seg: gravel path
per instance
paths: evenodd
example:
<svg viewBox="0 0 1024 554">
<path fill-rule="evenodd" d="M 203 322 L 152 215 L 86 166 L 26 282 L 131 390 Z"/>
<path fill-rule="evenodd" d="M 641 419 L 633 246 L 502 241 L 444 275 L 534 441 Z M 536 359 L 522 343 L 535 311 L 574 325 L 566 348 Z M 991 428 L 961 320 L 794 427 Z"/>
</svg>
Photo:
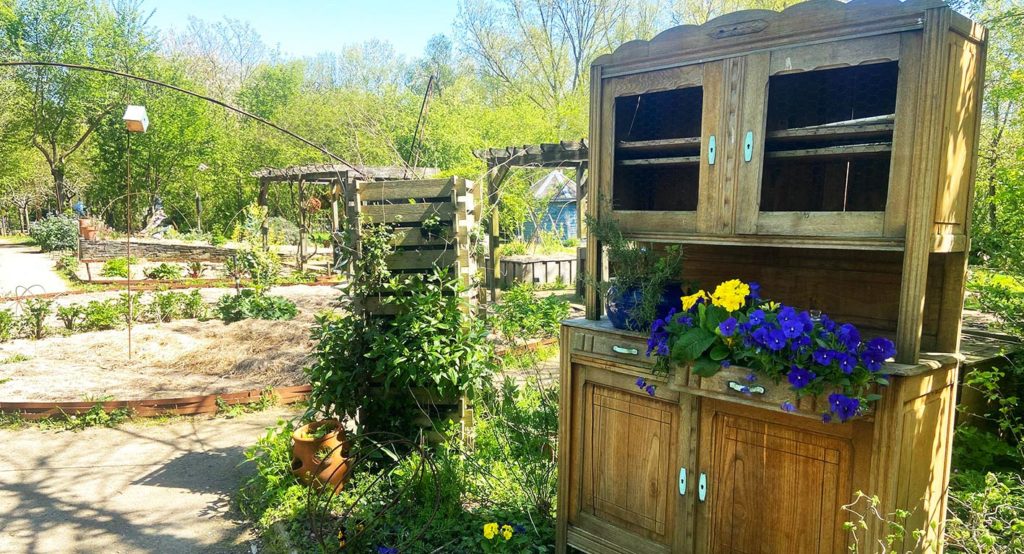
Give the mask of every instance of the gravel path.
<svg viewBox="0 0 1024 554">
<path fill-rule="evenodd" d="M 50 256 L 39 251 L 38 247 L 15 244 L 0 239 L 0 297 L 18 294 L 19 287 L 32 287 L 32 293 L 36 294 L 45 292 L 50 293 L 68 291 L 67 285 L 54 270 L 54 261 Z"/>
<path fill-rule="evenodd" d="M 251 531 L 241 515 L 232 506 L 231 497 L 252 468 L 244 462 L 243 451 L 279 419 L 292 417 L 299 412 L 284 407 L 231 419 L 193 419 L 167 424 L 132 424 L 117 428 L 93 428 L 78 433 L 46 431 L 36 429 L 0 430 L 0 536 L 0 553 L 250 553 Z"/>
</svg>

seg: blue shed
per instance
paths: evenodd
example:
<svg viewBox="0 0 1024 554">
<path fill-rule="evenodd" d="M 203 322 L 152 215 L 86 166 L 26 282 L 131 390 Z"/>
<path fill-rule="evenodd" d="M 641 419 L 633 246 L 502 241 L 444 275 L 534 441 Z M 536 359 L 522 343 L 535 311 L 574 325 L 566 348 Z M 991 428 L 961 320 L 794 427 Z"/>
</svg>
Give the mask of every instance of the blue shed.
<svg viewBox="0 0 1024 554">
<path fill-rule="evenodd" d="M 577 184 L 563 174 L 561 170 L 554 170 L 531 185 L 531 192 L 536 199 L 543 199 L 548 201 L 546 212 L 541 216 L 540 227 L 544 232 L 556 232 L 564 240 L 577 237 L 578 216 L 577 205 Z M 533 238 L 535 231 L 535 221 L 527 221 L 524 226 L 524 239 L 529 240 Z"/>
</svg>

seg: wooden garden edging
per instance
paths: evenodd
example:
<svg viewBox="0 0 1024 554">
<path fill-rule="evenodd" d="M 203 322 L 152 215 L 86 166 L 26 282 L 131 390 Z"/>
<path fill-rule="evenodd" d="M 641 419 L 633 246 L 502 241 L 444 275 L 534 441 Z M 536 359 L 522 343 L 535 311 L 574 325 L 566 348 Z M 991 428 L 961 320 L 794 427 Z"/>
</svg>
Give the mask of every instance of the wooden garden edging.
<svg viewBox="0 0 1024 554">
<path fill-rule="evenodd" d="M 254 389 L 246 391 L 172 398 L 108 401 L 99 403 L 93 402 L 48 401 L 42 402 L 0 402 L 0 413 L 19 414 L 23 419 L 34 420 L 59 415 L 75 415 L 87 412 L 98 404 L 107 412 L 124 408 L 132 409 L 133 415 L 141 417 L 155 417 L 167 415 L 191 415 L 212 414 L 218 412 L 218 399 L 225 405 L 247 404 L 259 401 L 268 389 Z M 283 405 L 295 403 L 306 399 L 311 391 L 310 385 L 276 387 L 270 390 L 276 397 L 277 403 Z"/>
</svg>

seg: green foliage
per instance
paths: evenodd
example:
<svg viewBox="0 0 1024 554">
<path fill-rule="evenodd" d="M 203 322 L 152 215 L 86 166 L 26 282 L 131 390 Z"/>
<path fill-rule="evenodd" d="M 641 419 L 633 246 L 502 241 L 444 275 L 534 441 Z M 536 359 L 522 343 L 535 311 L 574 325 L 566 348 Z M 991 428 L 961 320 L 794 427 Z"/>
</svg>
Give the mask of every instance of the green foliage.
<svg viewBox="0 0 1024 554">
<path fill-rule="evenodd" d="M 32 238 L 44 252 L 66 250 L 77 251 L 79 232 L 77 220 L 64 215 L 52 215 L 34 223 L 30 226 L 29 233 Z"/>
<path fill-rule="evenodd" d="M 229 275 L 240 277 L 244 276 L 249 278 L 253 287 L 259 295 L 265 294 L 277 281 L 280 273 L 280 260 L 275 253 L 264 251 L 259 248 L 254 248 L 240 251 L 226 262 L 225 269 Z"/>
<path fill-rule="evenodd" d="M 888 514 L 882 512 L 880 508 L 881 500 L 876 496 L 869 496 L 857 490 L 853 502 L 843 506 L 843 510 L 851 515 L 843 525 L 843 530 L 849 533 L 850 543 L 848 550 L 853 554 L 871 554 L 882 553 L 905 554 L 934 551 L 936 545 L 927 543 L 925 529 L 908 529 L 907 521 L 912 514 L 906 510 L 900 509 Z M 884 537 L 880 538 L 878 543 L 870 543 L 864 536 L 870 526 L 875 526 L 880 523 L 887 531 Z M 908 539 L 912 539 L 913 547 L 909 549 L 904 548 Z"/>
<path fill-rule="evenodd" d="M 84 308 L 84 320 L 80 328 L 89 331 L 93 331 L 108 330 L 117 328 L 123 319 L 121 311 L 116 300 L 107 300 L 103 301 L 95 300 L 88 302 Z"/>
<path fill-rule="evenodd" d="M 611 282 L 594 283 L 605 293 L 619 299 L 629 291 L 637 289 L 641 290 L 641 298 L 631 314 L 631 319 L 636 322 L 639 329 L 648 329 L 656 317 L 657 307 L 665 288 L 672 281 L 680 279 L 684 258 L 682 249 L 677 245 L 667 246 L 662 253 L 647 245 L 626 239 L 612 219 L 598 221 L 588 217 L 587 222 L 589 232 L 595 235 L 603 244 L 613 278 Z"/>
<path fill-rule="evenodd" d="M 127 293 L 123 293 L 119 295 L 115 305 L 119 315 L 125 324 L 139 322 L 144 313 L 141 301 L 142 297 L 142 293 L 137 293 L 131 294 Z"/>
<path fill-rule="evenodd" d="M 7 309 L 0 308 L 0 342 L 4 342 L 9 340 L 14 336 L 18 323 L 13 313 Z"/>
<path fill-rule="evenodd" d="M 184 297 L 181 305 L 182 313 L 182 317 L 186 319 L 195 319 L 204 320 L 208 318 L 209 314 L 209 307 L 203 299 L 199 290 L 193 290 Z"/>
<path fill-rule="evenodd" d="M 188 277 L 192 279 L 200 279 L 205 271 L 205 267 L 202 261 L 192 261 L 187 264 L 187 269 Z"/>
<path fill-rule="evenodd" d="M 1019 469 L 1015 472 L 998 473 L 975 471 L 956 472 L 951 477 L 949 502 L 949 514 L 945 529 L 946 552 L 970 554 L 1010 554 L 1024 551 L 1024 484 Z"/>
<path fill-rule="evenodd" d="M 52 309 L 53 301 L 40 298 L 32 298 L 24 301 L 24 312 L 21 318 L 21 326 L 25 334 L 30 338 L 34 340 L 42 339 L 46 333 L 46 320 L 52 313 Z"/>
<path fill-rule="evenodd" d="M 570 311 L 569 302 L 552 296 L 539 298 L 531 285 L 523 283 L 516 285 L 502 294 L 500 303 L 495 307 L 496 315 L 494 325 L 509 342 L 534 338 L 555 337 L 561 321 L 568 318 Z"/>
<path fill-rule="evenodd" d="M 85 307 L 81 305 L 73 304 L 72 305 L 58 306 L 56 312 L 57 317 L 61 320 L 67 330 L 73 332 L 77 330 L 80 324 L 85 318 Z"/>
<path fill-rule="evenodd" d="M 181 266 L 166 263 L 162 263 L 157 266 L 149 269 L 144 272 L 147 279 L 168 280 L 176 280 L 182 278 L 182 270 Z"/>
<path fill-rule="evenodd" d="M 55 267 L 58 271 L 62 272 L 65 276 L 71 279 L 77 279 L 77 271 L 79 267 L 79 260 L 77 255 L 73 253 L 66 253 L 61 255 L 57 260 Z"/>
<path fill-rule="evenodd" d="M 105 261 L 101 270 L 101 276 L 108 277 L 112 277 L 129 278 L 129 259 L 126 257 L 115 257 Z M 140 261 L 133 256 L 130 261 L 131 265 L 137 265 Z"/>
<path fill-rule="evenodd" d="M 170 291 L 166 292 L 158 292 L 153 294 L 152 301 L 149 305 L 149 310 L 153 319 L 158 322 L 169 322 L 182 316 L 184 305 L 187 299 L 187 295 L 183 293 Z"/>
<path fill-rule="evenodd" d="M 221 319 L 228 323 L 239 321 L 245 319 L 281 320 L 289 320 L 294 318 L 298 312 L 296 305 L 291 301 L 283 297 L 256 293 L 255 289 L 244 289 L 235 294 L 222 295 L 217 304 L 216 309 Z"/>
</svg>

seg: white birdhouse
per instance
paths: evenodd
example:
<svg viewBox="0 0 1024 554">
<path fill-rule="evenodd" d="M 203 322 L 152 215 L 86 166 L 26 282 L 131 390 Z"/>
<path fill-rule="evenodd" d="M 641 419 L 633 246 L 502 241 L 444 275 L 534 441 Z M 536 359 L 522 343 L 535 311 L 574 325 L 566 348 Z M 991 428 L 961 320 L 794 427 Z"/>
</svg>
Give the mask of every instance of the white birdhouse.
<svg viewBox="0 0 1024 554">
<path fill-rule="evenodd" d="M 126 124 L 127 131 L 135 133 L 145 133 L 148 128 L 149 122 L 147 113 L 144 106 L 134 105 L 128 105 L 124 114 L 123 119 Z"/>
</svg>

